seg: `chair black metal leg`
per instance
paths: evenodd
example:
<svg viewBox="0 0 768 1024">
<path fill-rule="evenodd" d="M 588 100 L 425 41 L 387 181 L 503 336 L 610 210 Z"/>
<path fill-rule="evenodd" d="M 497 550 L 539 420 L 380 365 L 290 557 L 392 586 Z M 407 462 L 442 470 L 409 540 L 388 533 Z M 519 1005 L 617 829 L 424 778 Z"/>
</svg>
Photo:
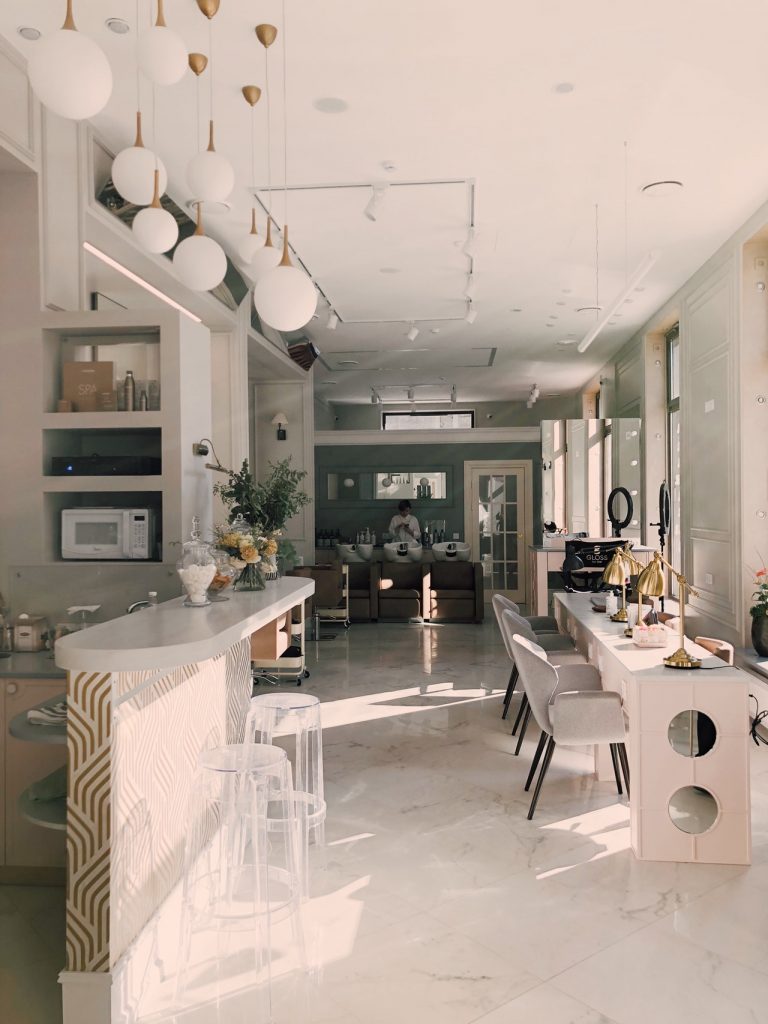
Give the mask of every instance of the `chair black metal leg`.
<svg viewBox="0 0 768 1024">
<path fill-rule="evenodd" d="M 511 735 L 515 735 L 528 707 L 528 701 L 527 696 L 524 692 L 521 702 L 511 733 Z"/>
<path fill-rule="evenodd" d="M 630 797 L 630 776 L 627 752 L 624 742 L 616 744 L 619 759 L 623 774 L 628 798 Z"/>
<path fill-rule="evenodd" d="M 531 711 L 530 704 L 528 704 L 525 713 L 520 729 L 520 733 L 515 751 L 515 756 L 519 755 L 528 725 L 531 715 Z"/>
<path fill-rule="evenodd" d="M 502 719 L 506 719 L 511 702 L 516 686 L 519 675 L 516 665 L 513 665 L 505 695 L 503 709 Z"/>
<path fill-rule="evenodd" d="M 549 736 L 549 741 L 544 756 L 540 772 L 527 817 L 529 821 L 532 819 L 537 805 L 542 785 L 553 756 L 554 751 L 556 744 L 553 737 Z"/>
<path fill-rule="evenodd" d="M 610 751 L 613 767 L 618 793 L 621 796 L 623 792 L 619 765 L 616 744 L 612 743 L 610 745 Z"/>
<path fill-rule="evenodd" d="M 549 735 L 542 731 L 526 782 L 524 788 L 526 792 L 529 790 L 534 777 Z"/>
</svg>

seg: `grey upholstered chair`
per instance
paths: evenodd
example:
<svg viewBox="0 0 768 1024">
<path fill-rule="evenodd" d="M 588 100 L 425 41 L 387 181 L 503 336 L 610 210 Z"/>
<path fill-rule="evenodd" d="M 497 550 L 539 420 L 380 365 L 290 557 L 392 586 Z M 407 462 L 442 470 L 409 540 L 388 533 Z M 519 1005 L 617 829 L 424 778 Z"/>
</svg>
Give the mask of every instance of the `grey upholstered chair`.
<svg viewBox="0 0 768 1024">
<path fill-rule="evenodd" d="M 538 643 L 556 662 L 563 664 L 584 664 L 585 660 L 576 650 L 572 639 L 564 634 L 546 634 L 536 635 L 524 618 L 518 615 L 509 608 L 504 608 L 499 617 L 501 631 L 509 656 L 513 663 L 513 668 L 505 697 L 502 718 L 505 718 L 519 677 L 511 639 L 516 633 Z M 515 754 L 519 754 L 524 739 L 531 713 L 525 691 L 512 731 L 514 736 L 520 728 Z"/>
<path fill-rule="evenodd" d="M 609 743 L 618 792 L 622 794 L 621 774 L 623 774 L 628 797 L 630 790 L 629 768 L 625 745 L 625 725 L 621 697 L 617 692 L 603 691 L 599 671 L 592 665 L 574 665 L 557 668 L 548 661 L 546 653 L 539 645 L 518 634 L 512 638 L 512 645 L 524 689 L 528 697 L 533 716 L 542 732 L 525 786 L 528 792 L 541 760 L 541 768 L 527 817 L 532 820 L 543 783 L 557 743 L 576 746 Z"/>
<path fill-rule="evenodd" d="M 551 633 L 557 633 L 561 632 L 558 625 L 557 619 L 553 616 L 523 616 L 520 610 L 520 606 L 510 599 L 500 594 L 495 594 L 493 599 L 499 598 L 499 602 L 503 609 L 508 609 L 513 611 L 527 621 L 536 634 Z"/>
</svg>

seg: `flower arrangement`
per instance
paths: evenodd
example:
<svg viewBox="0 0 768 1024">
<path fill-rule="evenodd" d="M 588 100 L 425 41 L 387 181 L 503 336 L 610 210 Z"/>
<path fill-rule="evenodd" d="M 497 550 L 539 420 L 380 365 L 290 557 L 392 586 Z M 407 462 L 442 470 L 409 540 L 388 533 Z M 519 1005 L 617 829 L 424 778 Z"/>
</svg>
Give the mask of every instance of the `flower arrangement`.
<svg viewBox="0 0 768 1024">
<path fill-rule="evenodd" d="M 756 588 L 752 596 L 753 604 L 749 611 L 753 618 L 755 618 L 768 615 L 768 568 L 763 567 L 754 572 L 754 584 Z"/>
<path fill-rule="evenodd" d="M 216 527 L 214 546 L 227 554 L 232 565 L 241 571 L 235 585 L 235 589 L 264 589 L 264 579 L 260 566 L 263 561 L 277 552 L 277 541 L 274 537 L 261 534 L 254 530 L 247 532 L 232 529 L 231 525 Z"/>
</svg>

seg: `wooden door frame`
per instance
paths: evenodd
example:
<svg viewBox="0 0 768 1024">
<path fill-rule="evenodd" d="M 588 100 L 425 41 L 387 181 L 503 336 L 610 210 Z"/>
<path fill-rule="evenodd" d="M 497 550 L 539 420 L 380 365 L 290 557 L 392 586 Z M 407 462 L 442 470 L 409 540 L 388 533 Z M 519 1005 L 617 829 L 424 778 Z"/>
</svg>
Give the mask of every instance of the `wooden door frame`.
<svg viewBox="0 0 768 1024">
<path fill-rule="evenodd" d="M 474 562 L 474 527 L 470 530 L 470 524 L 473 524 L 473 512 L 471 500 L 471 486 L 472 474 L 475 469 L 503 475 L 505 469 L 522 470 L 526 495 L 524 505 L 525 525 L 523 541 L 524 554 L 522 563 L 518 568 L 518 572 L 523 582 L 522 589 L 524 600 L 520 603 L 529 603 L 529 572 L 530 548 L 533 542 L 533 460 L 495 459 L 493 460 L 469 460 L 464 462 L 464 529 L 465 537 L 471 545 L 471 555 Z"/>
</svg>

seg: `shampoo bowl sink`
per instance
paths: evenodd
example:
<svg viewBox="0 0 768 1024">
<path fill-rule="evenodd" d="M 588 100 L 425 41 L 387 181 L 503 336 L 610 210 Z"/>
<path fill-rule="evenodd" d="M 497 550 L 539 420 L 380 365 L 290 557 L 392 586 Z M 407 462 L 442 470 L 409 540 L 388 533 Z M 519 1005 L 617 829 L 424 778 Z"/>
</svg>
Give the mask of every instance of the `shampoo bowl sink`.
<svg viewBox="0 0 768 1024">
<path fill-rule="evenodd" d="M 351 563 L 370 562 L 372 557 L 373 549 L 373 545 L 369 544 L 339 544 L 337 547 L 342 563 Z"/>
<path fill-rule="evenodd" d="M 469 561 L 470 557 L 470 547 L 468 543 L 452 541 L 450 542 L 440 542 L 432 546 L 433 556 L 435 561 Z"/>
<path fill-rule="evenodd" d="M 413 544 L 409 544 L 405 542 L 392 542 L 384 544 L 383 551 L 385 561 L 392 562 L 421 562 L 423 550 L 421 545 Z"/>
</svg>

